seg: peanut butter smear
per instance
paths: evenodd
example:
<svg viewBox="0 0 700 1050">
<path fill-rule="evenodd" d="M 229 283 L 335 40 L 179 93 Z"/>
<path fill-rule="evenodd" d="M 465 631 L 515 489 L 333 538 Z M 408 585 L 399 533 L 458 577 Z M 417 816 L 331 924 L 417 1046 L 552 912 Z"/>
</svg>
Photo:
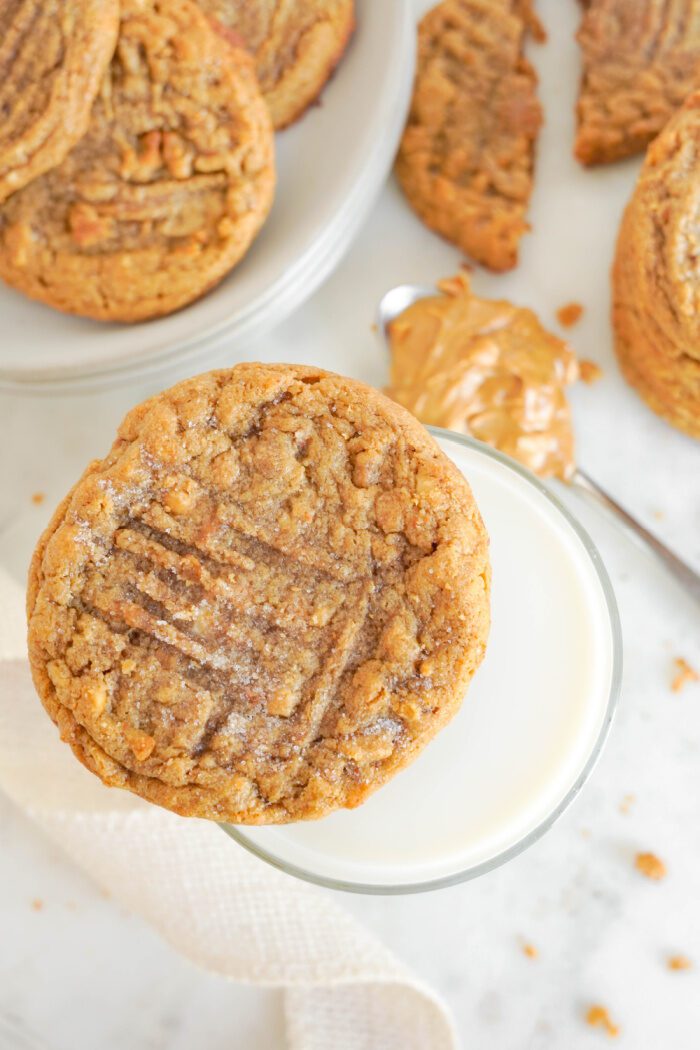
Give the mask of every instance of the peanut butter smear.
<svg viewBox="0 0 700 1050">
<path fill-rule="evenodd" d="M 538 475 L 569 479 L 575 468 L 573 431 L 565 387 L 578 379 L 578 364 L 569 345 L 544 329 L 533 312 L 501 300 L 483 300 L 472 294 L 468 277 L 462 274 L 438 283 L 439 295 L 422 299 L 403 311 L 388 327 L 391 350 L 391 381 L 386 393 L 425 423 L 468 434 L 515 458 Z"/>
</svg>

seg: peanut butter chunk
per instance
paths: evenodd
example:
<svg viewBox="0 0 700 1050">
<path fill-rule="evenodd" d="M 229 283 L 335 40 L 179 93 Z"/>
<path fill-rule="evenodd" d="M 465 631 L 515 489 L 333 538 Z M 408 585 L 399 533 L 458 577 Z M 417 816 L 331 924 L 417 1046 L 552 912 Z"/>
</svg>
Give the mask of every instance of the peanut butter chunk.
<svg viewBox="0 0 700 1050">
<path fill-rule="evenodd" d="M 469 434 L 511 456 L 541 476 L 570 477 L 575 468 L 573 430 L 565 388 L 579 375 L 574 354 L 566 343 L 544 329 L 533 312 L 502 300 L 483 300 L 473 294 L 466 274 L 439 283 L 441 294 L 417 301 L 394 320 L 389 329 L 392 358 L 388 394 L 425 423 Z"/>
</svg>

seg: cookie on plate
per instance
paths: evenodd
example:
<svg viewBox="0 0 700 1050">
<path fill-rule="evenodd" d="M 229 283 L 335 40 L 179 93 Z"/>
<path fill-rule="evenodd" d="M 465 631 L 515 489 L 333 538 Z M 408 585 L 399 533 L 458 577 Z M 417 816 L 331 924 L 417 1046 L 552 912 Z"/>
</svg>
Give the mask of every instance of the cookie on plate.
<svg viewBox="0 0 700 1050">
<path fill-rule="evenodd" d="M 246 51 L 223 40 L 192 0 L 122 0 L 118 46 L 94 104 L 87 133 L 61 164 L 11 196 L 0 209 L 0 278 L 34 298 L 62 310 L 104 320 L 137 321 L 169 313 L 198 298 L 226 275 L 245 253 L 269 211 L 274 191 L 273 135 L 269 115 L 257 84 L 253 63 Z"/>
<path fill-rule="evenodd" d="M 48 0 L 6 0 L 0 7 L 0 191 L 0 202 L 39 175 L 59 164 L 87 129 L 91 107 L 115 47 L 119 18 L 118 0 Z"/>
<path fill-rule="evenodd" d="M 691 95 L 651 145 L 635 190 L 625 212 L 620 229 L 613 272 L 613 319 L 615 347 L 624 376 L 655 412 L 686 433 L 700 439 L 700 240 L 696 221 L 700 203 L 700 91 Z"/>
<path fill-rule="evenodd" d="M 522 53 L 526 33 L 535 26 L 529 5 L 523 0 L 443 0 L 424 17 L 419 26 L 417 69 L 412 104 L 396 162 L 397 177 L 412 207 L 428 226 L 460 247 L 468 255 L 496 272 L 516 266 L 520 238 L 529 228 L 525 215 L 532 189 L 535 143 L 543 117 L 536 93 L 537 75 Z"/>
<path fill-rule="evenodd" d="M 489 619 L 488 539 L 469 486 L 419 422 L 379 392 L 354 381 L 308 367 L 248 364 L 190 379 L 143 403 L 127 416 L 107 457 L 92 463 L 55 514 L 33 557 L 28 590 L 29 648 L 34 682 L 45 707 L 80 760 L 106 783 L 125 788 L 179 813 L 238 823 L 280 823 L 322 816 L 340 807 L 354 807 L 408 762 L 456 712 L 485 650 Z"/>
<path fill-rule="evenodd" d="M 199 0 L 200 5 L 219 25 L 240 35 L 254 55 L 258 77 L 276 129 L 282 129 L 299 118 L 320 93 L 344 53 L 354 27 L 354 0 Z"/>
<path fill-rule="evenodd" d="M 700 63 L 700 0 L 591 0 L 587 0 L 577 38 L 581 46 L 584 69 L 577 107 L 578 128 L 574 154 L 583 164 L 590 165 L 612 162 L 644 150 L 698 81 L 698 67 Z"/>
</svg>

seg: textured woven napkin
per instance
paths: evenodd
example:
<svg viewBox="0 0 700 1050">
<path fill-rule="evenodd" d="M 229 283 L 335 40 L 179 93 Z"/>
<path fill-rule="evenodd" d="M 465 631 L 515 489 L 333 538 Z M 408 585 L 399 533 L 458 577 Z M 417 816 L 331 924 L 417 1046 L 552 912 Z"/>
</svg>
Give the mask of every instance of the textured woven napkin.
<svg viewBox="0 0 700 1050">
<path fill-rule="evenodd" d="M 124 792 L 104 787 L 75 760 L 44 712 L 34 691 L 25 655 L 24 599 L 21 590 L 0 569 L 0 786 L 74 861 L 115 898 L 150 922 L 171 945 L 196 963 L 233 980 L 284 988 L 288 1047 L 299 1050 L 453 1050 L 457 1042 L 446 1008 L 431 990 L 417 981 L 392 953 L 338 904 L 336 895 L 316 889 L 272 869 L 250 855 L 210 822 L 177 817 Z"/>
</svg>

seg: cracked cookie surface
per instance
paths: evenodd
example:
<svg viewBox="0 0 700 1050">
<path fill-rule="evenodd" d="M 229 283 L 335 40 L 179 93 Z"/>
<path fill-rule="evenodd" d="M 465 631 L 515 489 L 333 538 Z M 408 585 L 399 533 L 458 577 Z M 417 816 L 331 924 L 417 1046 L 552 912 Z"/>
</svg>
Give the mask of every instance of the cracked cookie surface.
<svg viewBox="0 0 700 1050">
<path fill-rule="evenodd" d="M 697 231 L 697 216 L 700 211 L 700 91 L 692 94 L 650 146 L 633 195 L 627 206 L 619 232 L 613 271 L 613 323 L 616 353 L 624 376 L 653 410 L 675 426 L 700 439 L 700 240 Z"/>
<path fill-rule="evenodd" d="M 534 15 L 525 0 L 443 0 L 422 19 L 418 33 L 418 59 L 412 104 L 396 162 L 396 174 L 409 202 L 426 225 L 460 247 L 468 256 L 497 272 L 516 266 L 519 241 L 529 227 L 525 217 L 532 189 L 535 143 L 543 117 L 536 93 L 537 75 L 522 53 L 526 33 L 535 31 Z"/>
<path fill-rule="evenodd" d="M 698 81 L 698 67 L 700 63 L 700 0 L 587 0 L 577 38 L 581 47 L 584 68 L 577 108 L 578 128 L 575 146 L 576 157 L 586 165 L 612 162 L 642 151 L 658 133 Z"/>
<path fill-rule="evenodd" d="M 274 190 L 273 136 L 269 115 L 259 91 L 252 62 L 245 49 L 224 42 L 191 0 L 123 0 L 117 49 L 93 107 L 88 131 L 63 162 L 8 199 L 0 209 L 0 278 L 34 298 L 65 311 L 104 320 L 137 321 L 168 313 L 199 297 L 225 276 L 244 254 L 268 213 Z"/>
<path fill-rule="evenodd" d="M 255 57 L 257 75 L 276 129 L 282 129 L 299 118 L 320 93 L 342 56 L 354 28 L 354 0 L 197 0 L 203 10 L 225 28 L 239 34 Z"/>
<path fill-rule="evenodd" d="M 375 390 L 320 370 L 288 366 L 241 365 L 188 380 L 132 410 L 105 460 L 93 462 L 56 513 L 38 546 L 31 566 L 28 599 L 30 664 L 44 706 L 80 760 L 104 780 L 183 814 L 242 823 L 279 823 L 322 816 L 337 808 L 355 806 L 408 762 L 456 712 L 485 650 L 489 618 L 488 539 L 467 482 L 415 419 Z"/>
<path fill-rule="evenodd" d="M 2 0 L 0 13 L 0 201 L 59 163 L 87 130 L 91 107 L 115 47 L 119 17 L 118 0 Z"/>
</svg>

